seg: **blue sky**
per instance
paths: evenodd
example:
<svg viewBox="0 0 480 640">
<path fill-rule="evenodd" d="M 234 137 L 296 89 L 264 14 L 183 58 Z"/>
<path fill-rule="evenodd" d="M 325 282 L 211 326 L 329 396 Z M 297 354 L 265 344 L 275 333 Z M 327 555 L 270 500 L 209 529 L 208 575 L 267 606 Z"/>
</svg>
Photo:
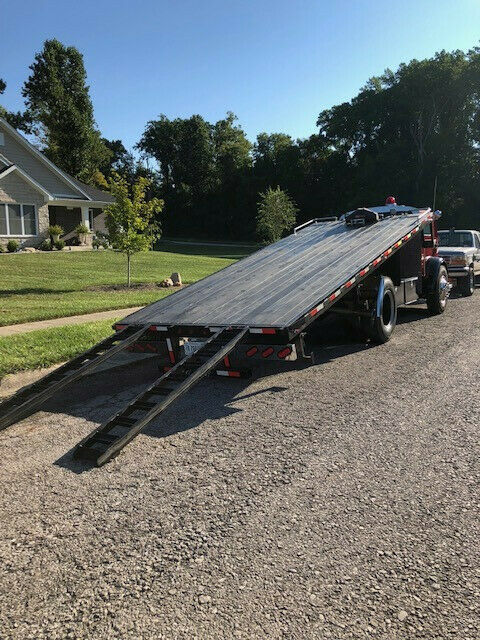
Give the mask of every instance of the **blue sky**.
<svg viewBox="0 0 480 640">
<path fill-rule="evenodd" d="M 318 113 L 323 109 L 351 98 L 370 76 L 380 74 L 387 66 L 394 69 L 403 61 L 431 56 L 437 50 L 468 49 L 478 44 L 480 36 L 480 2 L 476 0 L 382 0 L 114 0 L 83 0 L 79 2 L 52 0 L 14 2 L 0 0 L 0 75 L 7 83 L 7 91 L 0 99 L 6 108 L 17 109 L 22 107 L 20 91 L 35 53 L 40 50 L 45 39 L 55 37 L 78 48 L 84 56 L 97 123 L 106 138 L 120 138 L 129 149 L 137 142 L 147 121 L 164 112 L 169 117 L 185 117 L 197 112 L 213 122 L 230 110 L 236 114 L 251 140 L 261 131 L 281 131 L 296 137 L 305 137 L 314 132 Z"/>
</svg>

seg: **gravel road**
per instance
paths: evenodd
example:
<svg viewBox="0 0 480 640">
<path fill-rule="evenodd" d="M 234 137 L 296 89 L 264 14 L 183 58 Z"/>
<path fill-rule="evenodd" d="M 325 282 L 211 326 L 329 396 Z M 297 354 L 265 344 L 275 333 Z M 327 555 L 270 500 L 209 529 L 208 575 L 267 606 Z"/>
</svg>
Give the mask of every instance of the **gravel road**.
<svg viewBox="0 0 480 640">
<path fill-rule="evenodd" d="M 63 404 L 51 402 L 44 411 L 0 433 L 0 639 L 203 639 L 229 638 L 264 639 L 407 639 L 414 638 L 476 640 L 480 637 L 479 427 L 480 423 L 480 291 L 471 299 L 452 299 L 444 317 L 429 318 L 422 306 L 401 311 L 401 322 L 389 344 L 372 348 L 352 343 L 333 325 L 319 338 L 317 366 L 273 373 L 250 381 L 207 379 L 127 448 L 114 462 L 91 471 L 71 462 L 69 450 L 100 421 L 129 399 L 152 375 L 151 362 L 138 366 L 129 373 L 100 374 L 72 387 Z"/>
</svg>

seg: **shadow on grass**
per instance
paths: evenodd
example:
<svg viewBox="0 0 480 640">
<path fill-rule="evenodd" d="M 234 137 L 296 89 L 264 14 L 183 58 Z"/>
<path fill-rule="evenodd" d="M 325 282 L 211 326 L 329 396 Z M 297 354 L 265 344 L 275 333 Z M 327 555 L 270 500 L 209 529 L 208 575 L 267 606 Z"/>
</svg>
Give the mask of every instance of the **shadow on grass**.
<svg viewBox="0 0 480 640">
<path fill-rule="evenodd" d="M 5 297 L 20 296 L 34 294 L 34 295 L 47 294 L 63 294 L 72 293 L 78 290 L 74 289 L 69 289 L 65 290 L 60 289 L 34 288 L 23 288 L 21 289 L 14 289 L 0 290 L 0 296 Z"/>
<path fill-rule="evenodd" d="M 156 244 L 155 250 L 165 253 L 170 253 L 197 256 L 211 257 L 234 260 L 242 258 L 256 251 L 259 247 L 240 247 L 221 245 L 217 246 L 213 244 L 207 245 L 192 243 L 185 243 L 165 240 Z"/>
</svg>

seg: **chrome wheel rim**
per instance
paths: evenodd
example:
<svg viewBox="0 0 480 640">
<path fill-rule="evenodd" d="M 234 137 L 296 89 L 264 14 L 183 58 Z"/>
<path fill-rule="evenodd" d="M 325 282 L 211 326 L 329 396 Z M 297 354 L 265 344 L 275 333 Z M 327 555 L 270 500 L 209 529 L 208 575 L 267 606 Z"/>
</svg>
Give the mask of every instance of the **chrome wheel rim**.
<svg viewBox="0 0 480 640">
<path fill-rule="evenodd" d="M 441 275 L 439 282 L 439 298 L 442 305 L 445 305 L 449 292 L 449 285 L 447 277 L 443 274 Z"/>
</svg>

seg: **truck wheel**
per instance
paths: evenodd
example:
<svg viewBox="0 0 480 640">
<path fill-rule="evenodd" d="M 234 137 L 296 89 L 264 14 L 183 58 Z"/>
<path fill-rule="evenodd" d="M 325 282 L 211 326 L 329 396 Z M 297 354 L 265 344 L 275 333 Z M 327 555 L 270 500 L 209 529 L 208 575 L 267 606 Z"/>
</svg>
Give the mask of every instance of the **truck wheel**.
<svg viewBox="0 0 480 640">
<path fill-rule="evenodd" d="M 370 326 L 369 336 L 373 342 L 380 344 L 386 343 L 390 338 L 396 325 L 397 315 L 397 309 L 394 286 L 392 280 L 387 277 L 383 278 L 384 285 L 382 298 L 380 302 L 379 314 L 376 313 Z"/>
<path fill-rule="evenodd" d="M 459 288 L 460 291 L 463 296 L 469 296 L 473 295 L 475 288 L 475 280 L 474 271 L 472 267 L 470 267 L 467 277 L 460 279 L 462 280 L 461 284 Z"/>
<path fill-rule="evenodd" d="M 449 291 L 448 278 L 448 274 L 445 266 L 440 266 L 436 281 L 432 292 L 426 295 L 426 299 L 428 311 L 433 315 L 437 315 L 443 313 L 445 310 Z"/>
</svg>

